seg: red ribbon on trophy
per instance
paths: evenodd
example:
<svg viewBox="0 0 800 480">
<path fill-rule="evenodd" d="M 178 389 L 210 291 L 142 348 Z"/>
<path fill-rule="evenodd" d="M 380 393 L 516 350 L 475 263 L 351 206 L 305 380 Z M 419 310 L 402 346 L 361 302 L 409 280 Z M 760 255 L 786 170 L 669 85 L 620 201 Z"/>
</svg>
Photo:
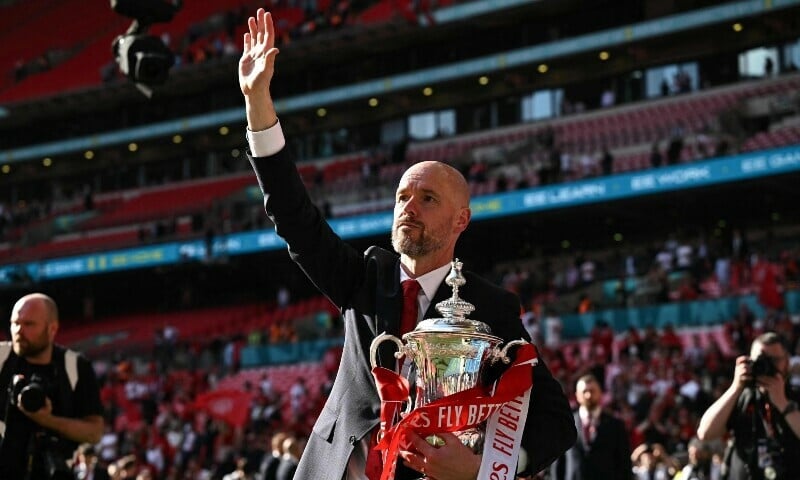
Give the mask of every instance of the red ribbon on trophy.
<svg viewBox="0 0 800 480">
<path fill-rule="evenodd" d="M 410 430 L 423 437 L 442 432 L 458 432 L 474 427 L 488 420 L 486 440 L 481 470 L 483 472 L 488 458 L 496 459 L 506 457 L 505 462 L 515 469 L 533 380 L 532 369 L 537 361 L 537 353 L 533 344 L 524 344 L 517 351 L 515 361 L 496 383 L 493 394 L 480 387 L 474 387 L 439 399 L 417 408 L 394 424 L 403 403 L 409 400 L 409 384 L 404 377 L 386 368 L 374 367 L 372 372 L 378 386 L 378 391 L 382 404 L 381 409 L 379 442 L 375 448 L 382 452 L 384 466 L 381 480 L 393 480 L 400 447 L 405 438 L 405 433 Z"/>
</svg>

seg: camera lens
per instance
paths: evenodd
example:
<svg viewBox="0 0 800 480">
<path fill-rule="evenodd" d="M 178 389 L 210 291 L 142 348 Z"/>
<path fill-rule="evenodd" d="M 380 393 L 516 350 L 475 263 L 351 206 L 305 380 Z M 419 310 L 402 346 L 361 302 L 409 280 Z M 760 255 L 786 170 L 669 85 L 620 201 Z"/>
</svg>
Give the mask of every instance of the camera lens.
<svg viewBox="0 0 800 480">
<path fill-rule="evenodd" d="M 46 396 L 43 388 L 39 384 L 31 383 L 20 391 L 21 396 L 20 400 L 23 407 L 26 411 L 33 412 L 37 411 L 45 405 Z"/>
</svg>

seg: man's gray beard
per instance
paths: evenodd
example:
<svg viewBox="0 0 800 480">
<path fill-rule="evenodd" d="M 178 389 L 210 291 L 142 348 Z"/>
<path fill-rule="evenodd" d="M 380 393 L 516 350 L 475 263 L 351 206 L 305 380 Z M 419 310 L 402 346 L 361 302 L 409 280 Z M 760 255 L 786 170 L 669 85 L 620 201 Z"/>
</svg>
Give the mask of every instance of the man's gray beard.
<svg viewBox="0 0 800 480">
<path fill-rule="evenodd" d="M 442 247 L 435 240 L 425 237 L 423 234 L 418 241 L 412 240 L 409 236 L 405 236 L 399 233 L 396 229 L 392 229 L 391 238 L 392 246 L 397 253 L 406 255 L 411 258 L 416 258 L 421 257 Z"/>
</svg>

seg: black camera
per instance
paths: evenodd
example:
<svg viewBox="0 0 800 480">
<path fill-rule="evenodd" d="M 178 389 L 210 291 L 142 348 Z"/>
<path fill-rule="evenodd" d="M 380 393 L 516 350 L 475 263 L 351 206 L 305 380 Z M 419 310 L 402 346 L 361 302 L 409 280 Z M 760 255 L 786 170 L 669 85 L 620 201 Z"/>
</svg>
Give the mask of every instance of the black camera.
<svg viewBox="0 0 800 480">
<path fill-rule="evenodd" d="M 33 374 L 29 380 L 22 375 L 16 375 L 13 379 L 8 391 L 9 395 L 9 402 L 13 405 L 17 406 L 18 398 L 21 405 L 26 411 L 33 412 L 37 411 L 45 405 L 47 396 L 47 382 L 37 374 Z"/>
<path fill-rule="evenodd" d="M 750 361 L 750 369 L 752 377 L 755 378 L 763 376 L 774 376 L 778 371 L 772 358 L 762 352 L 755 360 Z"/>
</svg>

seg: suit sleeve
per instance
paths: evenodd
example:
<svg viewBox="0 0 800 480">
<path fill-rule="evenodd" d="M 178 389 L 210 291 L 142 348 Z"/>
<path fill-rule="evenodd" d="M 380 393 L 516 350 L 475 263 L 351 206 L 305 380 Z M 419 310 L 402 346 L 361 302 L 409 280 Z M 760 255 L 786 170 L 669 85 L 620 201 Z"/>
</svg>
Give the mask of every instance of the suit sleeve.
<svg viewBox="0 0 800 480">
<path fill-rule="evenodd" d="M 260 158 L 249 156 L 264 198 L 265 210 L 275 225 L 276 233 L 287 242 L 291 258 L 299 265 L 316 286 L 336 304 L 341 307 L 348 305 L 356 288 L 362 284 L 364 276 L 364 255 L 343 241 L 330 227 L 319 210 L 312 202 L 287 148 L 273 156 Z"/>
<path fill-rule="evenodd" d="M 523 437 L 523 444 L 529 453 L 530 471 L 535 473 L 544 469 L 575 444 L 577 432 L 569 404 L 561 386 L 551 373 L 540 356 L 538 365 L 533 369 L 533 384 L 527 421 Z"/>
</svg>

